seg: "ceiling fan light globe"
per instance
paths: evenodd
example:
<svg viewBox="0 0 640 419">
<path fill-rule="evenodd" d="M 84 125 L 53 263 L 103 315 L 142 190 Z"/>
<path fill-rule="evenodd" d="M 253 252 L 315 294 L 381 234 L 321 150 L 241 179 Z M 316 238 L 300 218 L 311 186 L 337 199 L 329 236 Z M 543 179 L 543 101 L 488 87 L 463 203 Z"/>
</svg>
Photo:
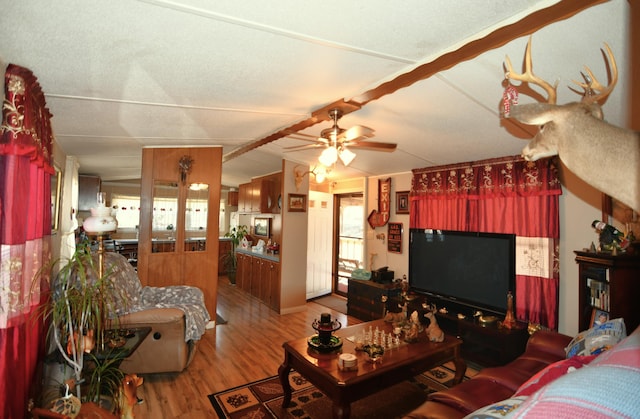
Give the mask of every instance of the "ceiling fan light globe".
<svg viewBox="0 0 640 419">
<path fill-rule="evenodd" d="M 335 147 L 328 147 L 322 152 L 319 158 L 320 163 L 325 166 L 330 166 L 334 164 L 337 160 L 338 156 L 338 153 Z"/>
<path fill-rule="evenodd" d="M 346 148 L 342 148 L 339 154 L 340 159 L 345 166 L 348 166 L 353 160 L 356 156 L 357 155 L 350 150 Z"/>
</svg>

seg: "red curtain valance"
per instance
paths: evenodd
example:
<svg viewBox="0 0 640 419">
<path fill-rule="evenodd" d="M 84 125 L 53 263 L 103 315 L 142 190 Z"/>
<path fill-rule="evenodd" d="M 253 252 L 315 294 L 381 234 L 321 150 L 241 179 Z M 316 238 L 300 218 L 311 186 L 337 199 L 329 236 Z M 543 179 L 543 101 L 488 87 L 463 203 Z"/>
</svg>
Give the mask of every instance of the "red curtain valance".
<svg viewBox="0 0 640 419">
<path fill-rule="evenodd" d="M 561 188 L 556 168 L 546 159 L 533 162 L 524 160 L 520 155 L 501 158 L 442 166 L 417 169 L 413 169 L 411 195 L 412 199 L 455 199 L 462 198 L 467 200 L 482 199 L 494 196 L 516 196 L 561 195 Z"/>
<path fill-rule="evenodd" d="M 495 159 L 413 170 L 410 219 L 410 228 L 428 228 L 448 230 L 474 231 L 516 234 L 516 316 L 518 320 L 539 323 L 556 330 L 558 324 L 559 256 L 559 198 L 561 187 L 556 168 L 552 160 L 546 159 L 533 162 L 525 161 L 519 155 Z M 540 269 L 529 269 L 531 260 L 535 260 Z"/>
<path fill-rule="evenodd" d="M 50 121 L 52 116 L 46 106 L 44 94 L 36 78 L 30 70 L 10 63 L 5 72 L 4 88 L 4 99 L 2 113 L 2 124 L 0 128 L 0 155 L 28 156 L 36 165 L 44 168 L 48 173 L 53 173 L 51 161 L 53 136 Z"/>
</svg>

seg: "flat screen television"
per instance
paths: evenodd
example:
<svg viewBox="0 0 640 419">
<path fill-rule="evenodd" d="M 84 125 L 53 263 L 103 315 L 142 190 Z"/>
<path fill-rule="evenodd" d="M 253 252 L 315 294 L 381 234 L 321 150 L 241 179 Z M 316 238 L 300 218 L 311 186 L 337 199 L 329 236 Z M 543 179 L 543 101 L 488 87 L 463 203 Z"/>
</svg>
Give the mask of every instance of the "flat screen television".
<svg viewBox="0 0 640 419">
<path fill-rule="evenodd" d="M 440 307 L 449 303 L 459 312 L 459 307 L 502 315 L 507 312 L 507 295 L 510 290 L 515 295 L 515 235 L 507 234 L 451 231 L 424 229 L 410 229 L 409 258 L 409 285 L 411 290 L 417 293 L 438 298 Z"/>
</svg>

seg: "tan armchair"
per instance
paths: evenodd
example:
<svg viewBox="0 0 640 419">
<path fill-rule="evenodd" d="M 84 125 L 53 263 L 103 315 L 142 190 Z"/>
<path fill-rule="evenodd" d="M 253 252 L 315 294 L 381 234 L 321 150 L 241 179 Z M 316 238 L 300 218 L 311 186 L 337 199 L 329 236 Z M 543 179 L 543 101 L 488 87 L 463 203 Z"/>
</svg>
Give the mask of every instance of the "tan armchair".
<svg viewBox="0 0 640 419">
<path fill-rule="evenodd" d="M 105 256 L 105 268 L 116 291 L 116 304 L 120 328 L 127 328 L 147 326 L 152 328 L 150 333 L 133 354 L 122 362 L 120 369 L 126 373 L 139 373 L 180 372 L 186 368 L 194 357 L 197 347 L 197 343 L 205 331 L 206 326 L 210 319 L 204 303 L 202 291 L 194 286 L 142 287 L 136 272 L 124 256 L 117 253 L 107 252 Z"/>
</svg>

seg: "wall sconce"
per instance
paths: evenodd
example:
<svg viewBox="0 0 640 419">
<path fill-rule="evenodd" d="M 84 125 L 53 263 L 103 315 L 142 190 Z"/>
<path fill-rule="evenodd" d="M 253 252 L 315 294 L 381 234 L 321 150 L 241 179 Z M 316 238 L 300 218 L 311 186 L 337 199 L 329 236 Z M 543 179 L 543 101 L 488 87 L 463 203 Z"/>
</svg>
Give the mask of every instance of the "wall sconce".
<svg viewBox="0 0 640 419">
<path fill-rule="evenodd" d="M 304 171 L 304 166 L 299 165 L 294 168 L 294 178 L 296 190 L 298 190 L 304 178 L 307 174 L 313 174 L 317 183 L 321 183 L 325 180 L 327 175 L 329 171 L 325 166 L 319 165 L 315 167 L 308 171 Z"/>
</svg>

